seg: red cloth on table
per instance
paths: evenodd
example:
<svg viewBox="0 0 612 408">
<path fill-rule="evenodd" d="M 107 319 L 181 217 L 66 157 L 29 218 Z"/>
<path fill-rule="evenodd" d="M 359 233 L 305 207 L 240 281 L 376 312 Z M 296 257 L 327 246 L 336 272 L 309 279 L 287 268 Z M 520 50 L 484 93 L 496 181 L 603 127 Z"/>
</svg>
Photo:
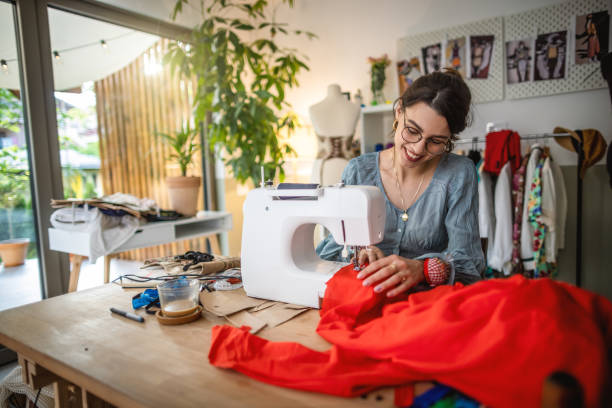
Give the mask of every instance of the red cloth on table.
<svg viewBox="0 0 612 408">
<path fill-rule="evenodd" d="M 434 380 L 457 389 L 487 405 L 495 407 L 539 407 L 543 380 L 554 371 L 562 370 L 576 377 L 584 389 L 587 407 L 600 406 L 599 399 L 609 381 L 609 351 L 612 347 L 612 304 L 605 298 L 570 285 L 548 279 L 528 280 L 519 275 L 506 279 L 484 281 L 465 287 L 461 284 L 447 285 L 390 301 L 383 295 L 374 293 L 371 287 L 363 287 L 350 265 L 340 270 L 328 283 L 317 332 L 333 345 L 325 352 L 314 351 L 297 343 L 268 341 L 232 326 L 217 326 L 213 328 L 209 360 L 214 366 L 234 369 L 256 379 L 275 385 L 348 397 L 361 394 L 382 386 L 404 385 L 417 381 Z M 396 404 L 410 404 L 410 392 L 400 387 L 404 400 L 396 393 Z"/>
<path fill-rule="evenodd" d="M 506 162 L 511 161 L 511 169 L 513 174 L 520 166 L 521 160 L 520 137 L 517 133 L 510 130 L 500 130 L 502 131 L 491 132 L 486 135 L 485 155 L 484 160 L 484 170 L 497 176 Z"/>
</svg>

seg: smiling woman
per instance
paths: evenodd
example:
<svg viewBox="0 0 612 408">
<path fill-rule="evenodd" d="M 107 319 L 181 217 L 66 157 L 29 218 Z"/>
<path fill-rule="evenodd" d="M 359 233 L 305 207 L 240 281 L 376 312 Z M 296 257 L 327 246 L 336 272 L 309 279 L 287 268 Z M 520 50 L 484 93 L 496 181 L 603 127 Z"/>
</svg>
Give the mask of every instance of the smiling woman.
<svg viewBox="0 0 612 408">
<path fill-rule="evenodd" d="M 452 70 L 421 76 L 394 104 L 393 147 L 381 152 L 369 153 L 351 160 L 343 173 L 343 183 L 351 185 L 375 185 L 384 192 L 386 200 L 386 222 L 384 240 L 376 247 L 371 247 L 353 255 L 361 266 L 366 265 L 358 275 L 364 286 L 374 286 L 374 292 L 384 292 L 391 298 L 408 290 L 421 290 L 456 281 L 471 283 L 478 280 L 484 267 L 484 258 L 480 244 L 477 219 L 478 214 L 476 169 L 469 159 L 451 153 L 453 140 L 469 124 L 471 97 L 469 89 L 459 74 Z M 323 259 L 340 260 L 341 248 L 330 235 L 318 245 L 317 252 Z"/>
</svg>

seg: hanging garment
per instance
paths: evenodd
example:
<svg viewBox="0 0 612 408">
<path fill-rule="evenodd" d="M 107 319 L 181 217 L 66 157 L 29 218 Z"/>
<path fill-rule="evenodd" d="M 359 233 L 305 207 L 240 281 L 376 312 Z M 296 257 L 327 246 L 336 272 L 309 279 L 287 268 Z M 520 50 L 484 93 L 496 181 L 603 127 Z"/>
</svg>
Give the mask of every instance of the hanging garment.
<svg viewBox="0 0 612 408">
<path fill-rule="evenodd" d="M 532 182 L 534 171 L 540 157 L 542 150 L 540 146 L 534 144 L 531 149 L 531 150 L 525 173 L 524 190 L 524 199 L 521 230 L 521 259 L 523 263 L 523 267 L 525 271 L 533 270 L 535 268 L 533 258 L 533 246 L 534 232 L 528 218 L 529 200 L 530 195 L 534 186 Z"/>
<path fill-rule="evenodd" d="M 534 277 L 550 277 L 556 275 L 556 264 L 547 258 L 544 242 L 548 234 L 548 228 L 546 218 L 543 213 L 542 204 L 543 192 L 542 171 L 547 158 L 547 154 L 542 154 L 535 169 L 528 204 L 528 219 L 534 233 L 533 243 Z M 555 223 L 552 218 L 548 223 Z"/>
<path fill-rule="evenodd" d="M 480 169 L 479 172 L 478 184 L 479 206 L 479 214 L 478 212 L 480 238 L 487 238 L 487 254 L 491 253 L 493 246 L 495 226 L 495 217 L 493 205 L 493 196 L 492 183 L 490 174 Z"/>
<path fill-rule="evenodd" d="M 503 130 L 501 131 L 491 132 L 486 135 L 485 160 L 485 170 L 495 175 L 499 174 L 506 161 L 511 163 L 512 172 L 516 171 L 520 165 L 521 159 L 520 142 L 520 138 L 519 134 L 510 130 Z"/>
<path fill-rule="evenodd" d="M 524 197 L 525 173 L 529 157 L 529 153 L 522 158 L 520 167 L 513 176 L 512 189 L 513 213 L 512 246 L 512 261 L 511 259 L 513 273 L 522 273 L 522 264 L 520 256 L 520 243 Z"/>
<path fill-rule="evenodd" d="M 512 234 L 512 213 L 511 176 L 510 162 L 506 162 L 499 175 L 495 188 L 494 198 L 495 218 L 495 230 L 493 242 L 493 246 L 487 256 L 488 266 L 495 270 L 502 272 L 506 275 L 510 275 L 512 268 L 511 262 L 513 245 Z"/>
<path fill-rule="evenodd" d="M 555 264 L 558 250 L 564 246 L 564 235 L 565 221 L 567 209 L 567 198 L 562 174 L 558 165 L 549 157 L 547 157 L 542 168 L 542 221 L 546 226 L 547 231 L 544 241 L 545 252 L 547 261 Z"/>
<path fill-rule="evenodd" d="M 391 299 L 361 284 L 350 264 L 337 272 L 328 282 L 321 310 L 317 333 L 332 344 L 328 351 L 318 352 L 297 343 L 271 342 L 249 333 L 247 327 L 213 326 L 209 362 L 219 368 L 230 368 L 269 384 L 348 397 L 364 394 L 382 386 L 403 386 L 396 390 L 396 405 L 405 406 L 411 404 L 410 382 L 434 380 L 458 390 L 488 406 L 497 407 L 539 407 L 543 380 L 553 372 L 561 370 L 573 375 L 583 387 L 586 407 L 600 406 L 600 397 L 610 384 L 609 350 L 612 346 L 612 303 L 603 297 L 570 285 L 547 279 L 530 280 L 518 275 L 511 278 L 482 281 L 465 287 L 461 284 L 439 286 L 431 290 Z"/>
</svg>

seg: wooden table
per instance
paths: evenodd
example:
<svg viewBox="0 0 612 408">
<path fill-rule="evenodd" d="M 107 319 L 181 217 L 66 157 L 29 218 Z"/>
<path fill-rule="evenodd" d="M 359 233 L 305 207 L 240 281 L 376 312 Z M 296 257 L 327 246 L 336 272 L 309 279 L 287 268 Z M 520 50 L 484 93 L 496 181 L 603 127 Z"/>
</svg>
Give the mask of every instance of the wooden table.
<svg viewBox="0 0 612 408">
<path fill-rule="evenodd" d="M 111 255 L 129 250 L 150 247 L 203 236 L 212 236 L 212 253 L 221 253 L 215 234 L 231 230 L 232 226 L 232 214 L 222 211 L 204 211 L 200 217 L 194 217 L 172 221 L 153 222 L 141 225 L 133 236 L 118 248 L 104 256 L 104 284 L 109 282 Z M 91 237 L 89 232 L 64 230 L 57 228 L 48 228 L 50 249 L 71 254 L 71 268 L 68 291 L 73 293 L 77 288 L 81 265 L 84 257 L 89 255 L 89 244 Z"/>
<path fill-rule="evenodd" d="M 146 319 L 145 323 L 135 322 L 108 312 L 111 306 L 131 311 L 131 296 L 139 291 L 122 289 L 113 283 L 96 288 L 72 293 L 24 306 L 0 312 L 0 343 L 17 352 L 24 371 L 24 380 L 36 389 L 54 382 L 56 395 L 56 407 L 107 407 L 111 404 L 120 407 L 331 407 L 365 406 L 393 407 L 393 389 L 387 389 L 371 393 L 365 398 L 349 399 L 282 388 L 265 384 L 233 371 L 215 368 L 207 359 L 212 325 L 223 322 L 208 318 L 180 326 L 164 326 L 159 324 L 154 316 L 138 311 Z M 265 328 L 258 335 L 273 341 L 296 341 L 316 350 L 326 350 L 330 345 L 314 332 L 319 319 L 317 310 L 311 310 L 274 329 Z"/>
</svg>

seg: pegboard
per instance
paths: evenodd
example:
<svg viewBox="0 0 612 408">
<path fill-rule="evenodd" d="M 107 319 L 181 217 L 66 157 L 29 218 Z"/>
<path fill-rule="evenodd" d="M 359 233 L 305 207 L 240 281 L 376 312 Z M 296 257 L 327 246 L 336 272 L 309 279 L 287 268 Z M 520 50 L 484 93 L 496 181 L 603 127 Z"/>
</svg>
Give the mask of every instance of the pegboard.
<svg viewBox="0 0 612 408">
<path fill-rule="evenodd" d="M 473 102 L 478 103 L 502 100 L 504 96 L 503 47 L 504 49 L 502 17 L 497 17 L 435 31 L 405 37 L 398 40 L 397 61 L 417 56 L 421 59 L 421 69 L 423 69 L 423 62 L 421 56 L 421 48 L 438 43 L 442 44 L 443 55 L 446 41 L 460 37 L 465 37 L 468 43 L 470 35 L 495 35 L 490 67 L 487 79 L 474 79 L 466 78 L 466 82 L 472 92 Z M 466 62 L 469 62 L 469 46 L 466 51 Z M 443 58 L 443 66 L 448 65 Z"/>
<path fill-rule="evenodd" d="M 546 33 L 567 30 L 566 74 L 565 78 L 540 81 L 526 82 L 506 85 L 506 98 L 513 99 L 557 94 L 582 90 L 605 88 L 607 84 L 602 77 L 598 63 L 575 64 L 574 54 L 575 46 L 575 17 L 593 12 L 608 10 L 607 0 L 573 0 L 568 2 L 507 16 L 504 19 L 504 42 L 530 37 L 535 39 L 538 35 Z M 532 58 L 532 63 L 536 62 Z M 585 81 L 590 74 L 592 75 Z"/>
</svg>

